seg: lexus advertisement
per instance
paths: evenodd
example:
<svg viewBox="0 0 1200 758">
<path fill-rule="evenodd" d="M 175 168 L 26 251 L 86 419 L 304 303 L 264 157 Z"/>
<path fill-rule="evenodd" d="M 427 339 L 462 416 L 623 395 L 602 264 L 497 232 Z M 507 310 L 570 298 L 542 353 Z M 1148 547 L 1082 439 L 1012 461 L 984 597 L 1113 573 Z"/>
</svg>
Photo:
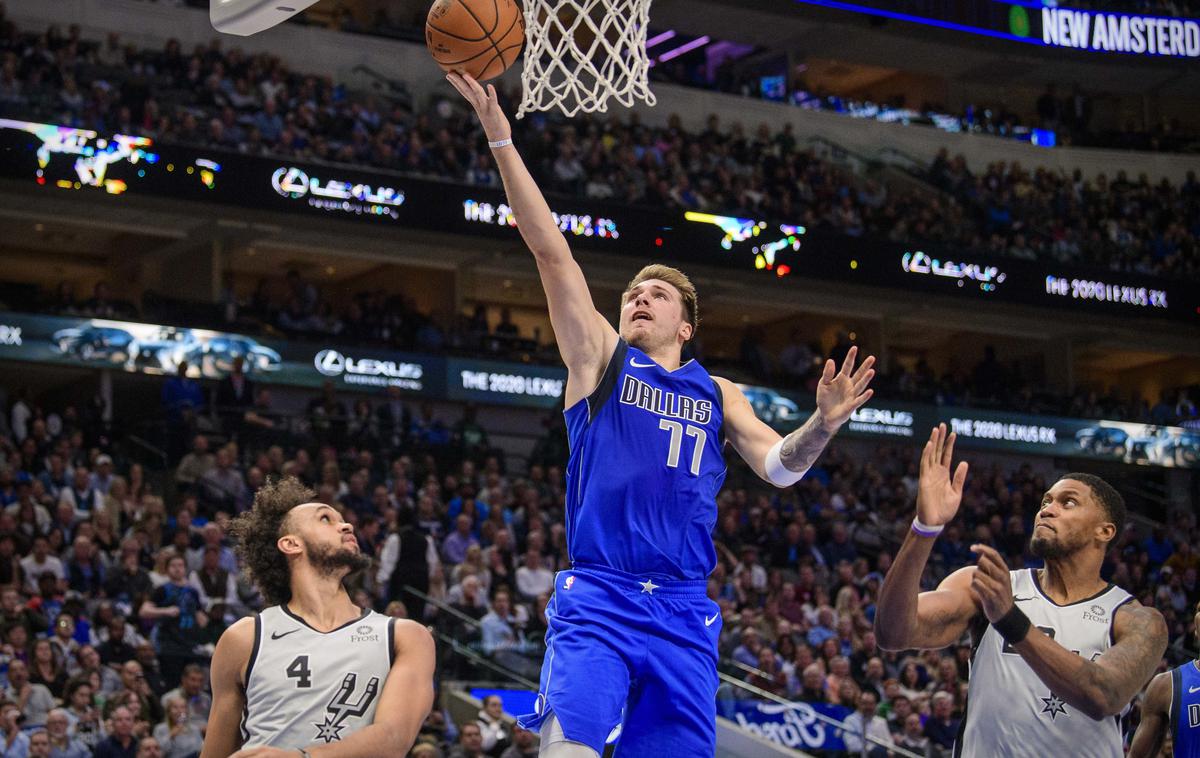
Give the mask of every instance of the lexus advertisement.
<svg viewBox="0 0 1200 758">
<path fill-rule="evenodd" d="M 947 297 L 1023 303 L 1072 313 L 1093 312 L 1128 318 L 1153 317 L 1200 325 L 1200 290 L 1185 283 L 1139 275 L 983 256 L 962 250 L 908 248 L 894 243 L 807 229 L 795 219 L 744 218 L 695 212 L 670 212 L 552 195 L 547 198 L 557 223 L 572 245 L 645 258 L 648 250 L 665 259 L 755 272 L 783 287 L 796 278 L 827 280 L 932 293 Z M 512 212 L 500 191 L 351 166 L 303 164 L 288 160 L 158 144 L 149 138 L 120 134 L 108 135 L 64 126 L 0 119 L 0 176 L 28 183 L 31 191 L 88 193 L 100 203 L 122 203 L 137 195 L 247 207 L 297 216 L 515 240 L 518 236 Z"/>
<path fill-rule="evenodd" d="M 341 344 L 334 338 L 322 343 L 259 339 L 241 334 L 181 326 L 0 312 L 0 359 L 113 370 L 160 376 L 175 373 L 180 362 L 187 360 L 189 377 L 213 380 L 226 376 L 239 357 L 247 374 L 263 384 L 318 388 L 328 381 L 341 391 L 379 393 L 394 387 L 411 396 L 547 409 L 561 406 L 567 375 L 562 367 L 405 353 Z M 1080 457 L 1136 465 L 1200 468 L 1200 430 L 1103 420 L 1086 420 L 879 401 L 853 412 L 843 432 L 849 436 L 917 443 L 938 422 L 955 431 L 963 448 L 1063 457 Z M 738 384 L 759 418 L 784 434 L 798 428 L 810 414 L 812 400 L 765 386 Z"/>
<path fill-rule="evenodd" d="M 188 327 L 102 319 L 60 317 L 0 312 L 0 359 L 106 369 L 161 376 L 175 374 L 181 361 L 187 361 L 191 378 L 217 380 L 229 374 L 235 360 L 241 357 L 245 373 L 260 383 L 316 388 L 330 381 L 341 391 L 376 392 L 395 386 L 407 394 L 494 404 L 508 404 L 550 409 L 561 403 L 566 372 L 560 367 L 411 354 L 340 344 L 335 337 L 324 343 L 261 339 L 241 334 Z"/>
</svg>

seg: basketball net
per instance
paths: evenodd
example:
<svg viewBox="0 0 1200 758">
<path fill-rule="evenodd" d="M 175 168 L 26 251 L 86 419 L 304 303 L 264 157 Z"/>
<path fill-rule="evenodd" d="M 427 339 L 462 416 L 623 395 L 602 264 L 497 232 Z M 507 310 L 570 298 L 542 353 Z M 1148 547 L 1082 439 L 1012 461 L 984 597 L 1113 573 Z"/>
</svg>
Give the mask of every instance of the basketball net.
<svg viewBox="0 0 1200 758">
<path fill-rule="evenodd" d="M 652 106 L 656 100 L 648 85 L 649 62 L 645 46 L 651 0 L 524 0 L 526 42 L 522 75 L 523 95 L 517 114 L 518 119 L 533 111 L 548 111 L 557 106 L 568 118 L 579 112 L 604 112 L 610 98 L 629 108 L 637 98 Z"/>
</svg>

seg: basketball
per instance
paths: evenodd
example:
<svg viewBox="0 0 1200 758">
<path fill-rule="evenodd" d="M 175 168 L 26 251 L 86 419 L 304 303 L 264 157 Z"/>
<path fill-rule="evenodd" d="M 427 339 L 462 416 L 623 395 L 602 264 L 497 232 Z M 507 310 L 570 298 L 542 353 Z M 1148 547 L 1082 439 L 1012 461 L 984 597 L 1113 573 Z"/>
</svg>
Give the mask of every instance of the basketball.
<svg viewBox="0 0 1200 758">
<path fill-rule="evenodd" d="M 445 70 L 468 74 L 479 81 L 490 80 L 500 75 L 516 61 L 521 52 L 525 37 L 525 27 L 521 9 L 516 0 L 436 0 L 428 13 L 426 24 L 426 44 L 435 61 Z"/>
</svg>

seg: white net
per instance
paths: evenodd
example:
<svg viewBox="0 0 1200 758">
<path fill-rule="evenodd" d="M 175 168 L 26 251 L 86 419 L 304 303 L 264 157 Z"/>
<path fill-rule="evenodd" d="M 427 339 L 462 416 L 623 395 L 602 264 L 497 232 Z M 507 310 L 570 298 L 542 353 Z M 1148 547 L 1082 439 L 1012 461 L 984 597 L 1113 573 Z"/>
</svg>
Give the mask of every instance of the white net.
<svg viewBox="0 0 1200 758">
<path fill-rule="evenodd" d="M 610 98 L 629 108 L 637 98 L 653 106 L 655 98 L 648 85 L 649 62 L 645 45 L 651 0 L 524 0 L 526 39 L 522 77 L 523 95 L 517 117 L 533 111 L 547 111 L 557 106 L 568 118 L 579 112 L 605 111 Z"/>
</svg>

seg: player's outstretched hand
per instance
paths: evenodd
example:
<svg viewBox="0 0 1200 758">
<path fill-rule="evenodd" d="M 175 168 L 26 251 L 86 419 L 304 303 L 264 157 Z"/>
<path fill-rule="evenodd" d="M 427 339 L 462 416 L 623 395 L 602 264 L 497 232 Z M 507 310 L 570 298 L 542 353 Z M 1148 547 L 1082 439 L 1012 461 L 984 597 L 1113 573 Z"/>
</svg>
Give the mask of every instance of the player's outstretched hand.
<svg viewBox="0 0 1200 758">
<path fill-rule="evenodd" d="M 817 389 L 817 404 L 823 424 L 828 431 L 834 432 L 847 421 L 853 412 L 867 402 L 874 393 L 868 386 L 875 373 L 873 368 L 875 356 L 868 356 L 855 371 L 855 365 L 858 349 L 855 345 L 850 348 L 839 372 L 832 358 L 826 361 Z"/>
<path fill-rule="evenodd" d="M 1006 615 L 1013 606 L 1014 602 L 1011 587 L 1010 573 L 1006 563 L 998 551 L 988 545 L 976 544 L 971 546 L 971 551 L 978 555 L 977 568 L 972 578 L 971 590 L 979 601 L 989 621 L 994 623 Z"/>
<path fill-rule="evenodd" d="M 934 428 L 921 454 L 917 501 L 917 518 L 927 526 L 941 526 L 950 522 L 956 514 L 961 502 L 968 465 L 965 461 L 960 462 L 951 476 L 951 470 L 956 434 L 947 432 L 944 422 Z"/>
<path fill-rule="evenodd" d="M 511 129 L 508 120 L 499 104 L 496 89 L 491 83 L 485 88 L 469 75 L 456 72 L 448 72 L 447 79 L 471 105 L 475 111 L 489 141 L 500 141 L 511 137 Z"/>
</svg>

